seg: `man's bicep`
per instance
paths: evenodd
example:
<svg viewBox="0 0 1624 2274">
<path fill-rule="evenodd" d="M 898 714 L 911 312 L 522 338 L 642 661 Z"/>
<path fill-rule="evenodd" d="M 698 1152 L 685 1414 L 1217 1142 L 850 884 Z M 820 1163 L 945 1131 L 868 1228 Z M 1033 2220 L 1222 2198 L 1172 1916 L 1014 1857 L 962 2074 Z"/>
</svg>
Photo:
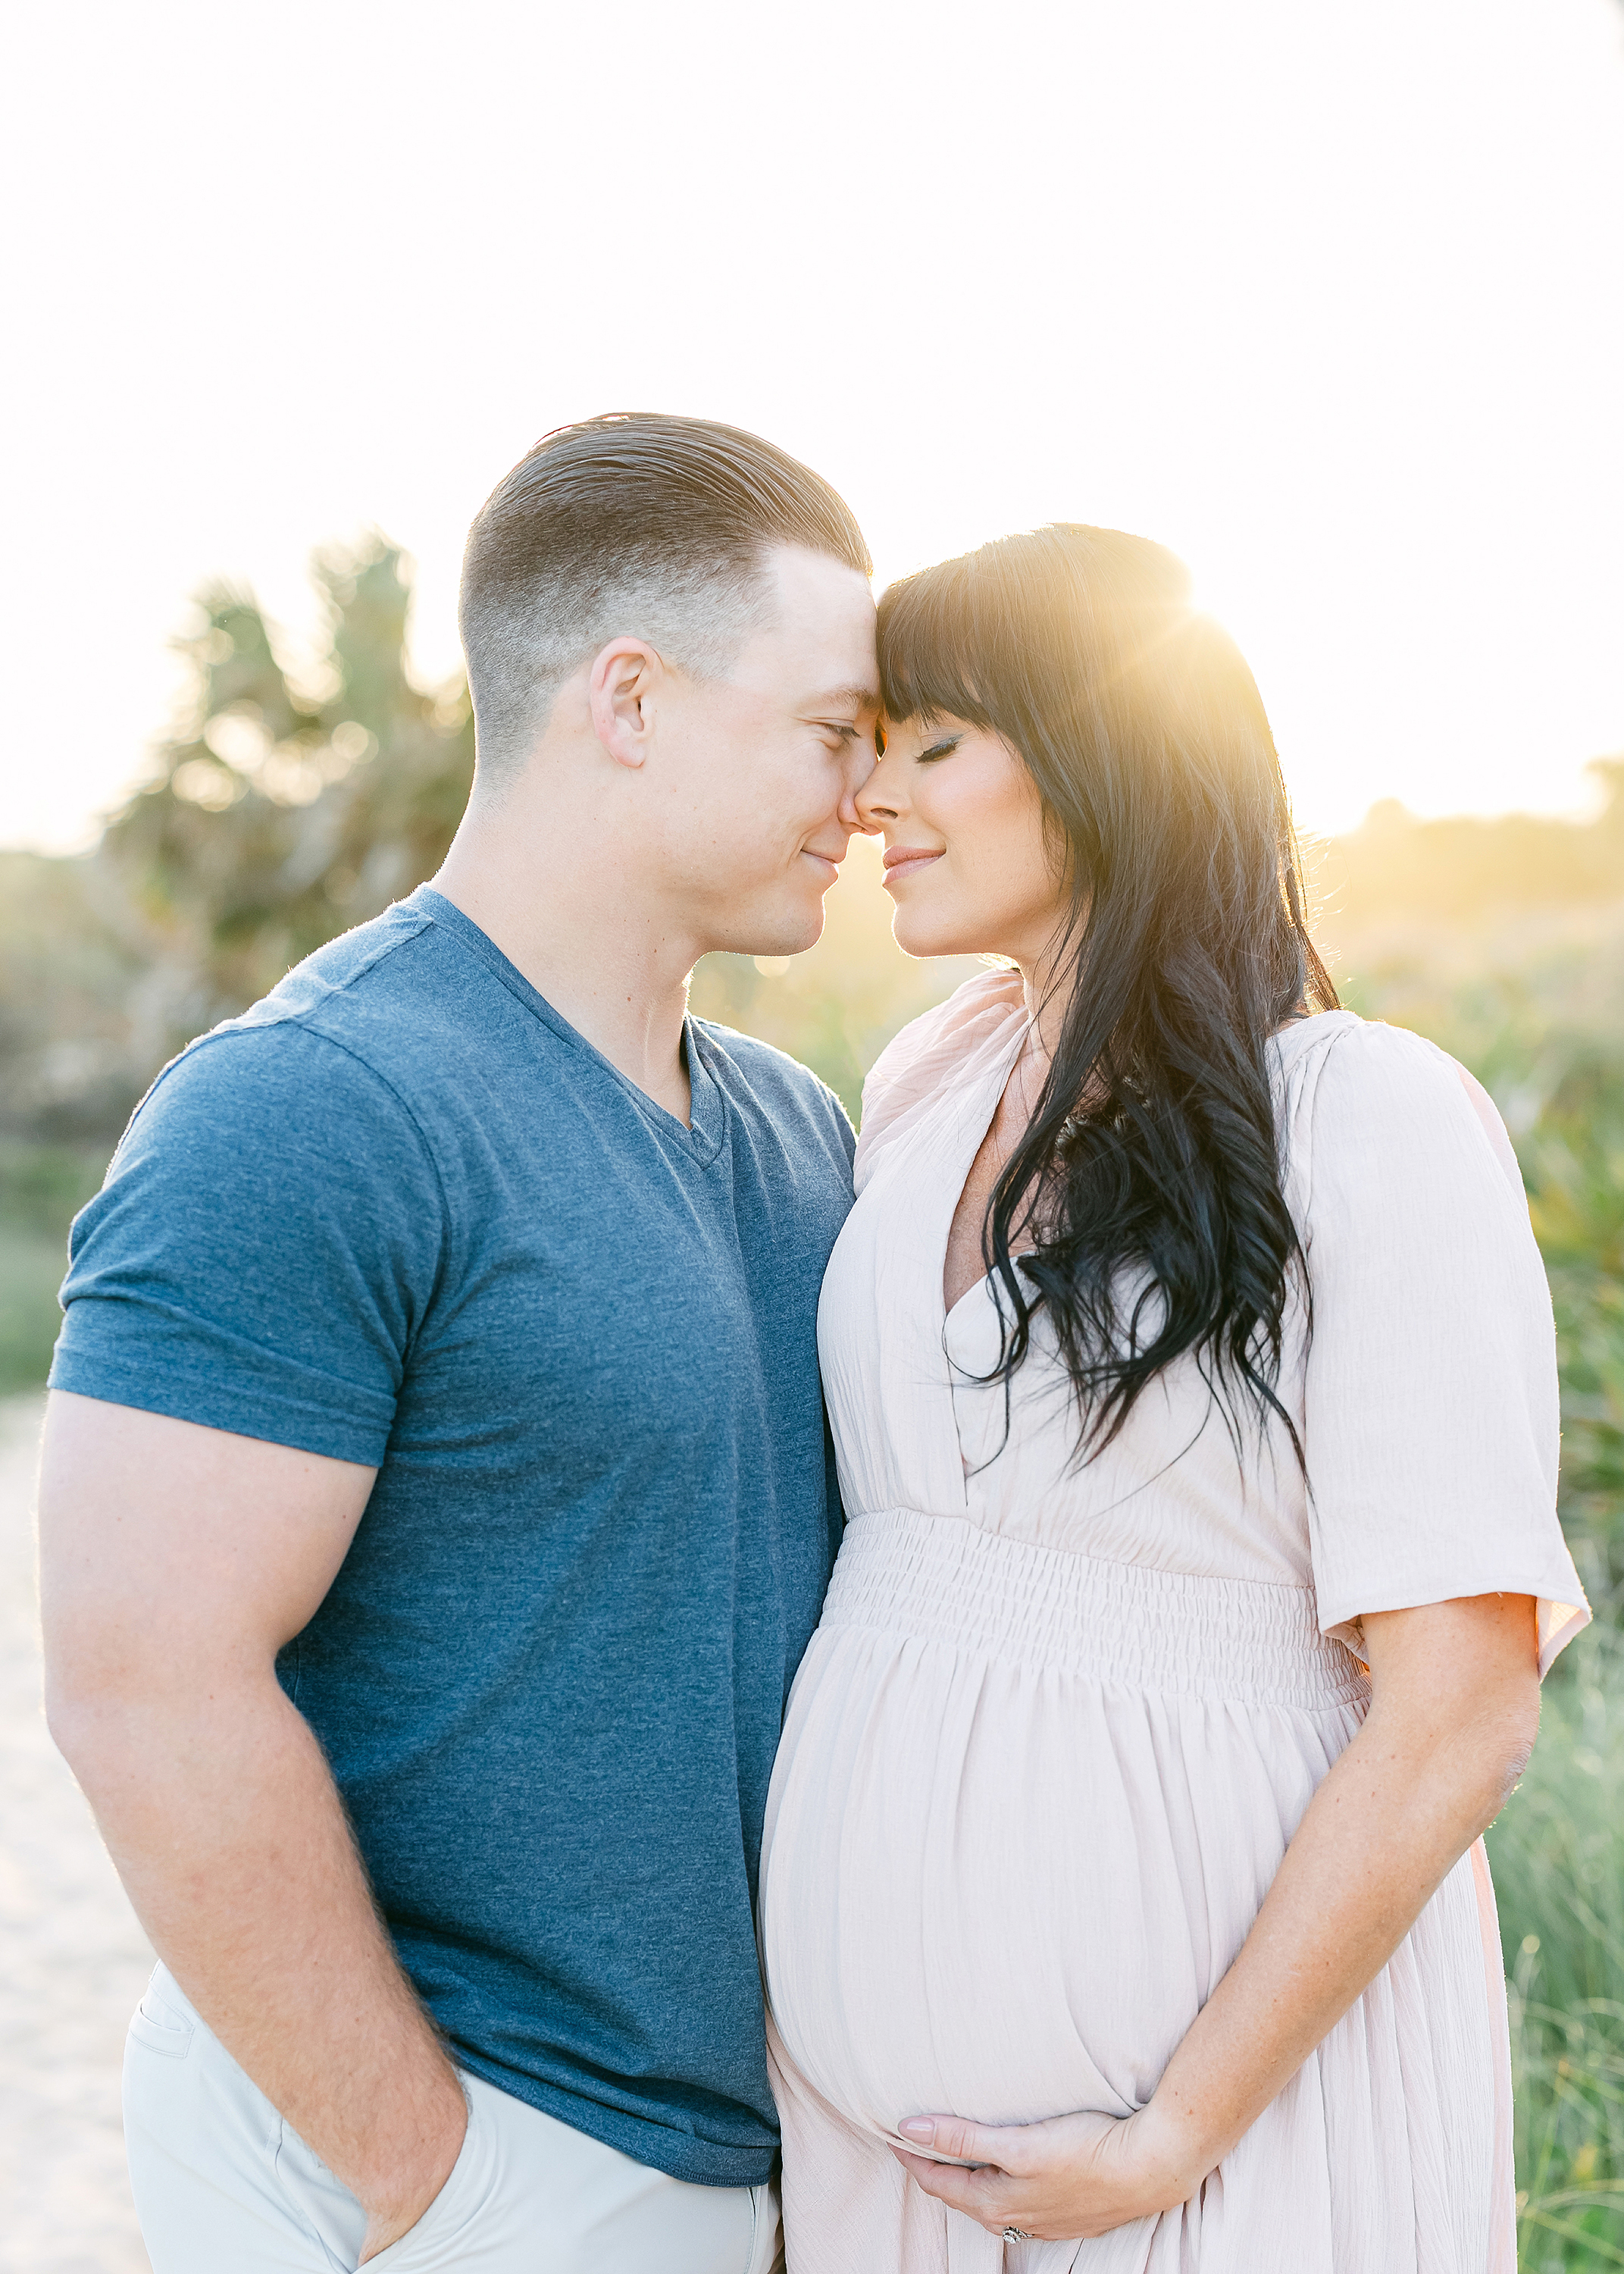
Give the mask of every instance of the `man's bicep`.
<svg viewBox="0 0 1624 2274">
<path fill-rule="evenodd" d="M 40 1487 L 41 1592 L 49 1676 L 76 1691 L 192 1678 L 202 1672 L 264 1667 L 318 1608 L 345 1555 L 371 1492 L 374 1468 L 56 1389 L 49 1399 Z"/>
<path fill-rule="evenodd" d="M 447 1228 L 440 1178 L 419 1129 L 388 1086 L 343 1048 L 285 1022 L 207 1036 L 167 1070 L 132 1120 L 100 1192 L 76 1220 L 51 1385 L 85 1397 L 181 1418 L 217 1432 L 305 1448 L 341 1463 L 376 1465 L 390 1438 L 407 1361 L 442 1273 Z"/>
</svg>

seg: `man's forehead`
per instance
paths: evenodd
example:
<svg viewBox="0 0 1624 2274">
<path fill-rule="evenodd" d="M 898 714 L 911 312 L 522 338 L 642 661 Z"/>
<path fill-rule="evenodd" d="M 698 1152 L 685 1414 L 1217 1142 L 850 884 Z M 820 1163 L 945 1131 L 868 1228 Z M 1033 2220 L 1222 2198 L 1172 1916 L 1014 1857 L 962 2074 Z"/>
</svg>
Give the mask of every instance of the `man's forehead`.
<svg viewBox="0 0 1624 2274">
<path fill-rule="evenodd" d="M 735 677 L 775 682 L 781 694 L 793 685 L 797 712 L 818 708 L 851 714 L 876 711 L 879 698 L 875 638 L 876 612 L 868 580 L 847 564 L 801 547 L 778 547 L 771 556 L 777 588 L 771 615 L 748 644 Z"/>
<path fill-rule="evenodd" d="M 776 614 L 781 622 L 837 635 L 851 633 L 872 644 L 876 610 L 869 581 L 861 571 L 835 558 L 800 546 L 783 546 L 772 548 L 765 558 L 775 590 Z"/>
</svg>

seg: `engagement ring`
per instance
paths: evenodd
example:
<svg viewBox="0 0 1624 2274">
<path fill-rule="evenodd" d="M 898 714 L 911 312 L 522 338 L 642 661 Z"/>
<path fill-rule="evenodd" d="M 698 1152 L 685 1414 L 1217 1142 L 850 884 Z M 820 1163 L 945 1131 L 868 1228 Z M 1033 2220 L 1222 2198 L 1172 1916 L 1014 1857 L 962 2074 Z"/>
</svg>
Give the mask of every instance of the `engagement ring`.
<svg viewBox="0 0 1624 2274">
<path fill-rule="evenodd" d="M 1006 2243 L 1026 2241 L 1034 2238 L 1016 2225 L 1006 2225 L 1002 2233 L 1002 2240 Z"/>
</svg>

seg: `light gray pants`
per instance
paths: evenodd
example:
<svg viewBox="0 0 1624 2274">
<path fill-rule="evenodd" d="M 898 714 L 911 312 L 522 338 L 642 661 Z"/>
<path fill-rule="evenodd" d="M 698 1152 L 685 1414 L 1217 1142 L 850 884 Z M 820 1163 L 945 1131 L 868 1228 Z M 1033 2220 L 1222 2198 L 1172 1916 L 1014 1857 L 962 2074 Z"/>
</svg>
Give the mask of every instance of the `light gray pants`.
<svg viewBox="0 0 1624 2274">
<path fill-rule="evenodd" d="M 470 2274 L 769 2274 L 778 2248 L 778 2213 L 773 2188 L 712 2188 L 673 2180 L 464 2073 L 470 2117 L 462 2150 L 443 2190 L 412 2232 L 368 2263 L 367 2274 L 434 2274 L 456 2268 Z M 154 2274 L 354 2274 L 366 2222 L 361 2206 L 284 2122 L 209 2030 L 162 1965 L 131 2022 L 124 2067 L 124 2126 L 133 2194 Z"/>
</svg>

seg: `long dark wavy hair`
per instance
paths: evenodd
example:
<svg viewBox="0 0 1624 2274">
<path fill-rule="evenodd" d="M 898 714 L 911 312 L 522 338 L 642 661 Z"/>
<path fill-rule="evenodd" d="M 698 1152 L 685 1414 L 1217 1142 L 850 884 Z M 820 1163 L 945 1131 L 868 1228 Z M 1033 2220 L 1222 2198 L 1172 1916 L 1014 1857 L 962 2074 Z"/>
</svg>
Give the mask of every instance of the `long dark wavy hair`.
<svg viewBox="0 0 1624 2274">
<path fill-rule="evenodd" d="M 1239 1450 L 1243 1412 L 1281 1419 L 1303 1455 L 1277 1391 L 1289 1291 L 1303 1258 L 1283 1195 L 1267 1053 L 1270 1037 L 1295 1016 L 1338 1005 L 1307 929 L 1300 857 L 1272 733 L 1252 674 L 1229 636 L 1192 605 L 1188 571 L 1162 546 L 1114 531 L 1067 523 L 1002 539 L 892 584 L 879 606 L 879 659 L 885 712 L 892 722 L 952 716 L 997 734 L 1020 755 L 1040 794 L 1055 870 L 1070 897 L 1049 987 L 1064 1002 L 1058 1040 L 1033 1119 L 996 1182 L 983 1229 L 982 1253 L 1004 1326 L 999 1364 L 986 1379 L 1008 1384 L 1029 1351 L 1034 1317 L 1046 1308 L 1077 1397 L 1083 1460 L 1109 1446 L 1157 1372 L 1192 1352 Z M 1011 1246 L 1035 1240 L 1015 1269 Z"/>
</svg>

